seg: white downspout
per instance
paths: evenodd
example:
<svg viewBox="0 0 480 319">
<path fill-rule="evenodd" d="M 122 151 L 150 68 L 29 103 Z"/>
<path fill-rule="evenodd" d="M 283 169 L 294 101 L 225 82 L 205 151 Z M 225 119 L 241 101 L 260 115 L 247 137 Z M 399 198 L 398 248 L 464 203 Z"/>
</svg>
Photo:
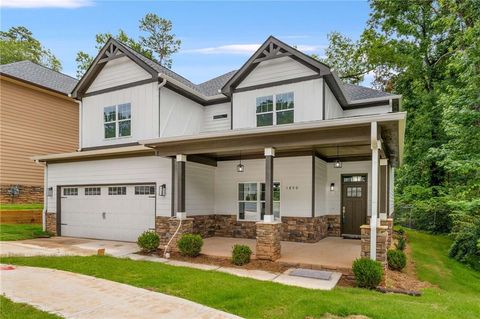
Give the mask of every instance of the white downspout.
<svg viewBox="0 0 480 319">
<path fill-rule="evenodd" d="M 79 107 L 79 111 L 78 109 L 79 115 L 79 123 L 78 134 L 79 134 L 78 138 L 78 142 L 79 142 L 77 151 L 82 151 L 83 145 L 83 141 L 82 132 L 83 132 L 82 128 L 83 110 L 82 105 L 83 105 L 81 100 L 79 100 L 73 99 L 73 101 L 77 103 Z M 71 98 L 72 98 L 72 95 L 70 94 L 67 95 Z"/>
<path fill-rule="evenodd" d="M 165 78 L 164 76 L 162 82 L 158 84 L 158 137 L 161 137 L 161 121 L 160 123 L 161 117 L 161 92 L 160 90 L 167 82 L 166 76 Z M 160 73 L 157 75 L 160 77 L 163 75 Z"/>
<path fill-rule="evenodd" d="M 371 181 L 372 185 L 371 214 L 370 226 L 371 230 L 370 237 L 370 259 L 376 260 L 376 248 L 377 226 L 378 202 L 378 176 L 379 148 L 379 144 L 377 130 L 377 122 L 371 122 L 371 138 L 372 160 L 372 174 Z"/>
<path fill-rule="evenodd" d="M 44 200 L 42 214 L 42 227 L 45 232 L 46 230 L 46 214 L 48 210 L 48 165 L 49 164 L 45 163 L 44 170 Z M 34 162 L 38 165 L 40 165 L 39 161 L 37 160 Z"/>
</svg>

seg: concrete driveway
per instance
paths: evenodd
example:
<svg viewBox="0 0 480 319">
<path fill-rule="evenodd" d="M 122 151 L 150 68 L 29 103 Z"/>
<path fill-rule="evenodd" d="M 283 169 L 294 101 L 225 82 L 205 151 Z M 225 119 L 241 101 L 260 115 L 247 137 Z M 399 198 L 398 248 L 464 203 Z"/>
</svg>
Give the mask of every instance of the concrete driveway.
<svg viewBox="0 0 480 319">
<path fill-rule="evenodd" d="M 105 249 L 106 254 L 116 257 L 122 257 L 140 251 L 136 243 L 102 240 L 87 239 L 64 237 L 53 237 L 51 238 L 42 238 L 17 241 L 8 241 L 0 242 L 0 256 L 59 256 L 76 255 L 85 256 L 97 254 L 98 249 Z"/>
<path fill-rule="evenodd" d="M 172 318 L 196 318 L 203 319 L 240 318 L 233 315 L 183 299 L 119 283 L 93 277 L 56 270 L 30 267 L 17 266 L 12 270 L 0 270 L 1 274 L 0 293 L 15 302 L 27 303 L 39 309 L 68 318 L 84 319 L 97 318 L 114 319 L 129 318 Z"/>
</svg>

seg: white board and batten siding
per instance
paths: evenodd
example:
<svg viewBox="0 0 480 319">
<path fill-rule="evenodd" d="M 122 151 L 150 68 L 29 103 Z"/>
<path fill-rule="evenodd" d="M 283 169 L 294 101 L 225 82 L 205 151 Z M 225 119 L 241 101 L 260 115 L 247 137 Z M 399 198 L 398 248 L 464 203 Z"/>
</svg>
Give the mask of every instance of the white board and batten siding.
<svg viewBox="0 0 480 319">
<path fill-rule="evenodd" d="M 171 183 L 172 179 L 171 172 L 171 159 L 153 156 L 147 156 L 143 157 L 137 157 L 88 161 L 64 163 L 56 163 L 48 165 L 48 176 L 47 187 L 52 187 L 54 194 L 48 197 L 48 212 L 56 212 L 56 187 L 59 185 L 102 185 L 129 183 L 149 183 L 153 182 L 157 183 L 157 192 L 159 185 L 166 184 L 166 196 L 157 196 L 156 201 L 156 212 L 158 216 L 171 216 Z"/>
<path fill-rule="evenodd" d="M 136 142 L 142 139 L 154 138 L 158 136 L 158 91 L 156 82 L 141 85 L 91 96 L 84 97 L 82 103 L 82 148 L 99 146 L 120 144 Z M 109 106 L 120 105 L 118 104 L 130 103 L 131 107 L 131 137 L 126 137 L 106 139 L 104 133 L 104 108 Z"/>
<path fill-rule="evenodd" d="M 281 193 L 280 210 L 282 216 L 307 217 L 311 217 L 312 213 L 312 156 L 302 156 L 300 157 L 283 157 L 274 159 L 274 182 L 281 182 Z M 237 215 L 238 207 L 238 183 L 257 182 L 264 182 L 265 178 L 265 160 L 261 159 L 241 161 L 245 168 L 244 173 L 237 173 L 236 168 L 238 161 L 219 161 L 215 174 L 215 213 L 220 214 Z"/>
<path fill-rule="evenodd" d="M 167 137 L 187 135 L 194 135 L 200 133 L 202 129 L 204 111 L 202 105 L 191 100 L 173 91 L 163 87 L 160 91 L 160 137 Z"/>
<path fill-rule="evenodd" d="M 252 128 L 256 128 L 256 99 L 259 97 L 284 93 L 294 92 L 294 123 L 322 120 L 323 103 L 322 98 L 322 78 L 305 81 L 253 90 L 235 93 L 233 95 L 233 129 Z"/>
<path fill-rule="evenodd" d="M 327 187 L 329 190 L 329 184 L 327 178 L 327 163 L 323 160 L 315 156 L 315 178 L 314 176 L 315 184 L 315 216 L 326 215 L 327 206 L 326 197 L 326 193 Z"/>
<path fill-rule="evenodd" d="M 106 64 L 88 88 L 87 93 L 89 93 L 105 89 L 152 78 L 151 75 L 128 57 L 123 57 L 107 62 Z"/>
<path fill-rule="evenodd" d="M 230 130 L 231 126 L 231 102 L 226 103 L 217 104 L 205 106 L 203 114 L 203 125 L 202 132 L 223 131 Z M 220 118 L 214 118 L 217 116 L 221 116 Z M 222 117 L 225 115 L 227 117 Z"/>
<path fill-rule="evenodd" d="M 325 119 L 332 119 L 339 118 L 344 116 L 344 111 L 333 93 L 327 84 L 325 84 Z"/>
<path fill-rule="evenodd" d="M 300 63 L 289 57 L 280 58 L 264 61 L 258 64 L 252 72 L 248 74 L 245 78 L 236 88 L 243 88 L 268 83 L 315 75 L 317 72 Z"/>
<path fill-rule="evenodd" d="M 192 162 L 187 162 L 186 169 L 186 184 L 185 186 L 186 190 L 185 199 L 186 211 L 189 216 L 198 215 L 209 215 L 214 213 L 215 201 L 215 190 L 214 186 L 215 178 L 215 167 Z"/>
</svg>

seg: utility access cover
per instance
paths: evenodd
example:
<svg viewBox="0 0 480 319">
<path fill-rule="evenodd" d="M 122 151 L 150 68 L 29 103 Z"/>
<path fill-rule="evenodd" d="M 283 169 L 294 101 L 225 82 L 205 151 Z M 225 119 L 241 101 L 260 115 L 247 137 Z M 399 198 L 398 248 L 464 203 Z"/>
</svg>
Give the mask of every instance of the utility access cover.
<svg viewBox="0 0 480 319">
<path fill-rule="evenodd" d="M 292 270 L 289 274 L 290 276 L 294 276 L 310 278 L 318 279 L 323 280 L 330 280 L 332 276 L 333 273 L 329 271 L 314 270 L 310 269 L 305 269 L 300 268 Z"/>
</svg>

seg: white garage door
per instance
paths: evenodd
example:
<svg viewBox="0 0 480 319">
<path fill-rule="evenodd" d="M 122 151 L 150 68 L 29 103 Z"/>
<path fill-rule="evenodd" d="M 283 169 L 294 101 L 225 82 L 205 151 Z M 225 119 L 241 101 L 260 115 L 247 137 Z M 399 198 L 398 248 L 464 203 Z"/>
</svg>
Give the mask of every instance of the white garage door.
<svg viewBox="0 0 480 319">
<path fill-rule="evenodd" d="M 144 231 L 155 227 L 155 185 L 121 185 L 101 186 L 63 187 L 61 191 L 61 235 L 66 236 L 125 241 L 136 241 L 139 235 Z"/>
</svg>

